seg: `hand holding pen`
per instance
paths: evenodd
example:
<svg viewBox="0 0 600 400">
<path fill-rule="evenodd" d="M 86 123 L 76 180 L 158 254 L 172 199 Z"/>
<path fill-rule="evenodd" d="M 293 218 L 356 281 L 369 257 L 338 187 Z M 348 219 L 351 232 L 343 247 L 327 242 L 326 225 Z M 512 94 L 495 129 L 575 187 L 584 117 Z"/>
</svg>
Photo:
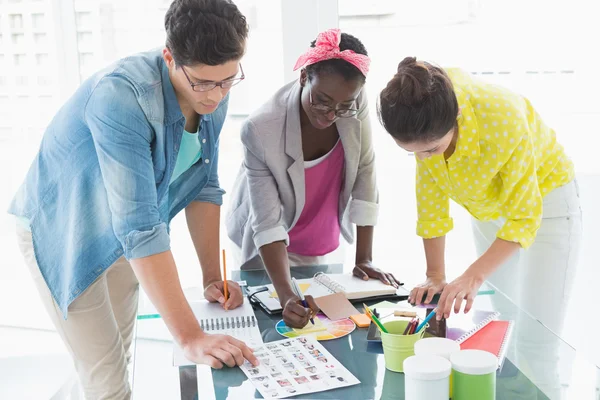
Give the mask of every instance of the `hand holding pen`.
<svg viewBox="0 0 600 400">
<path fill-rule="evenodd" d="M 311 310 L 311 314 L 310 321 L 314 326 L 314 320 L 312 316 L 312 309 L 309 306 L 295 278 L 292 278 L 292 287 L 295 293 L 300 299 L 301 302 L 304 307 L 310 310 Z"/>
</svg>

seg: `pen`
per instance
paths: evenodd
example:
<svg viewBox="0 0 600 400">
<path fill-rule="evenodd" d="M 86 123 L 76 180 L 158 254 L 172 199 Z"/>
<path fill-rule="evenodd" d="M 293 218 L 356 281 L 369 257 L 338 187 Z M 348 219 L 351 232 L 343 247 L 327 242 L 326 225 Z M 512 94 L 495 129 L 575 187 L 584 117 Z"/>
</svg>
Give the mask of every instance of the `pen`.
<svg viewBox="0 0 600 400">
<path fill-rule="evenodd" d="M 223 271 L 223 275 L 224 287 L 223 285 L 224 293 L 224 297 L 226 303 L 228 299 L 228 286 L 227 282 L 226 263 L 226 256 L 225 249 L 222 250 Z"/>
<path fill-rule="evenodd" d="M 431 319 L 435 314 L 437 310 L 437 308 L 434 308 L 429 314 L 417 328 L 415 332 L 418 333 Z"/>
<path fill-rule="evenodd" d="M 297 295 L 300 299 L 304 307 L 310 309 L 301 290 L 298 285 L 296 279 L 292 277 L 292 286 Z M 314 326 L 314 320 L 311 316 L 310 321 Z M 311 309 L 311 313 L 312 315 L 312 311 Z"/>
</svg>

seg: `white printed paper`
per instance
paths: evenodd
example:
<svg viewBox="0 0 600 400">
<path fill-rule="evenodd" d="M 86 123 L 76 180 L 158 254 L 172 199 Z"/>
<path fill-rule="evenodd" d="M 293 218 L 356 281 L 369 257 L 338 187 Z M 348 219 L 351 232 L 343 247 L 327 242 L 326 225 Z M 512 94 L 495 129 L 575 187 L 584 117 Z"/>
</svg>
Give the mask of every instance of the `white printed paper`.
<svg viewBox="0 0 600 400">
<path fill-rule="evenodd" d="M 260 360 L 260 365 L 254 367 L 247 360 L 240 368 L 265 399 L 283 398 L 303 394 L 314 393 L 354 385 L 361 382 L 353 375 L 318 342 L 314 338 L 304 337 L 298 337 L 264 344 L 254 349 L 254 354 Z"/>
</svg>

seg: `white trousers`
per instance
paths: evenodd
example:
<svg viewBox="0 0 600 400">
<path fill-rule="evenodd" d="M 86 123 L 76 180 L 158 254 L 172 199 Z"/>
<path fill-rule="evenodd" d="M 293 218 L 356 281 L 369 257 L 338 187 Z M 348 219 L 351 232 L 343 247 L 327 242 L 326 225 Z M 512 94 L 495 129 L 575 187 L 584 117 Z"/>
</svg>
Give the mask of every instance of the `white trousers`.
<svg viewBox="0 0 600 400">
<path fill-rule="evenodd" d="M 30 270 L 43 304 L 55 327 L 71 355 L 86 399 L 91 400 L 113 399 L 118 400 L 129 399 L 131 395 L 127 368 L 130 358 L 129 350 L 133 339 L 138 297 L 138 281 L 128 261 L 122 256 L 69 306 L 66 321 L 54 300 L 40 271 L 34 256 L 31 233 L 18 224 L 17 233 L 19 247 Z"/>
<path fill-rule="evenodd" d="M 576 271 L 582 240 L 582 214 L 577 183 L 575 179 L 566 185 L 555 189 L 543 199 L 543 218 L 534 243 L 527 250 L 521 249 L 491 275 L 488 280 L 523 310 L 542 323 L 559 337 L 562 333 L 565 315 Z M 558 369 L 547 368 L 551 365 L 558 365 L 558 342 L 548 335 L 546 340 L 534 337 L 533 331 L 536 327 L 527 325 L 528 318 L 516 321 L 514 338 L 517 359 L 521 355 L 522 359 L 537 360 L 538 365 L 529 365 L 529 369 L 535 383 L 552 399 L 561 398 Z M 473 219 L 473 229 L 476 248 L 479 255 L 483 254 L 496 238 L 496 232 L 504 225 L 505 219 L 484 222 Z"/>
</svg>

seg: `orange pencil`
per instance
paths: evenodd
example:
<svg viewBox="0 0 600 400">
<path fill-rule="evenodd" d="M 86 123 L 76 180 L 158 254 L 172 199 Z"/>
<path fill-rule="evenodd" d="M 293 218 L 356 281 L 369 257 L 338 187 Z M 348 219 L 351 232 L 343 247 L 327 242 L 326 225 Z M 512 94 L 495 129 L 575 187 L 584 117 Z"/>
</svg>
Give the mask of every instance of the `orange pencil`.
<svg viewBox="0 0 600 400">
<path fill-rule="evenodd" d="M 227 281 L 226 262 L 226 256 L 225 249 L 223 249 L 222 252 L 223 271 L 224 291 L 224 296 L 226 302 L 228 298 L 228 286 Z"/>
</svg>

